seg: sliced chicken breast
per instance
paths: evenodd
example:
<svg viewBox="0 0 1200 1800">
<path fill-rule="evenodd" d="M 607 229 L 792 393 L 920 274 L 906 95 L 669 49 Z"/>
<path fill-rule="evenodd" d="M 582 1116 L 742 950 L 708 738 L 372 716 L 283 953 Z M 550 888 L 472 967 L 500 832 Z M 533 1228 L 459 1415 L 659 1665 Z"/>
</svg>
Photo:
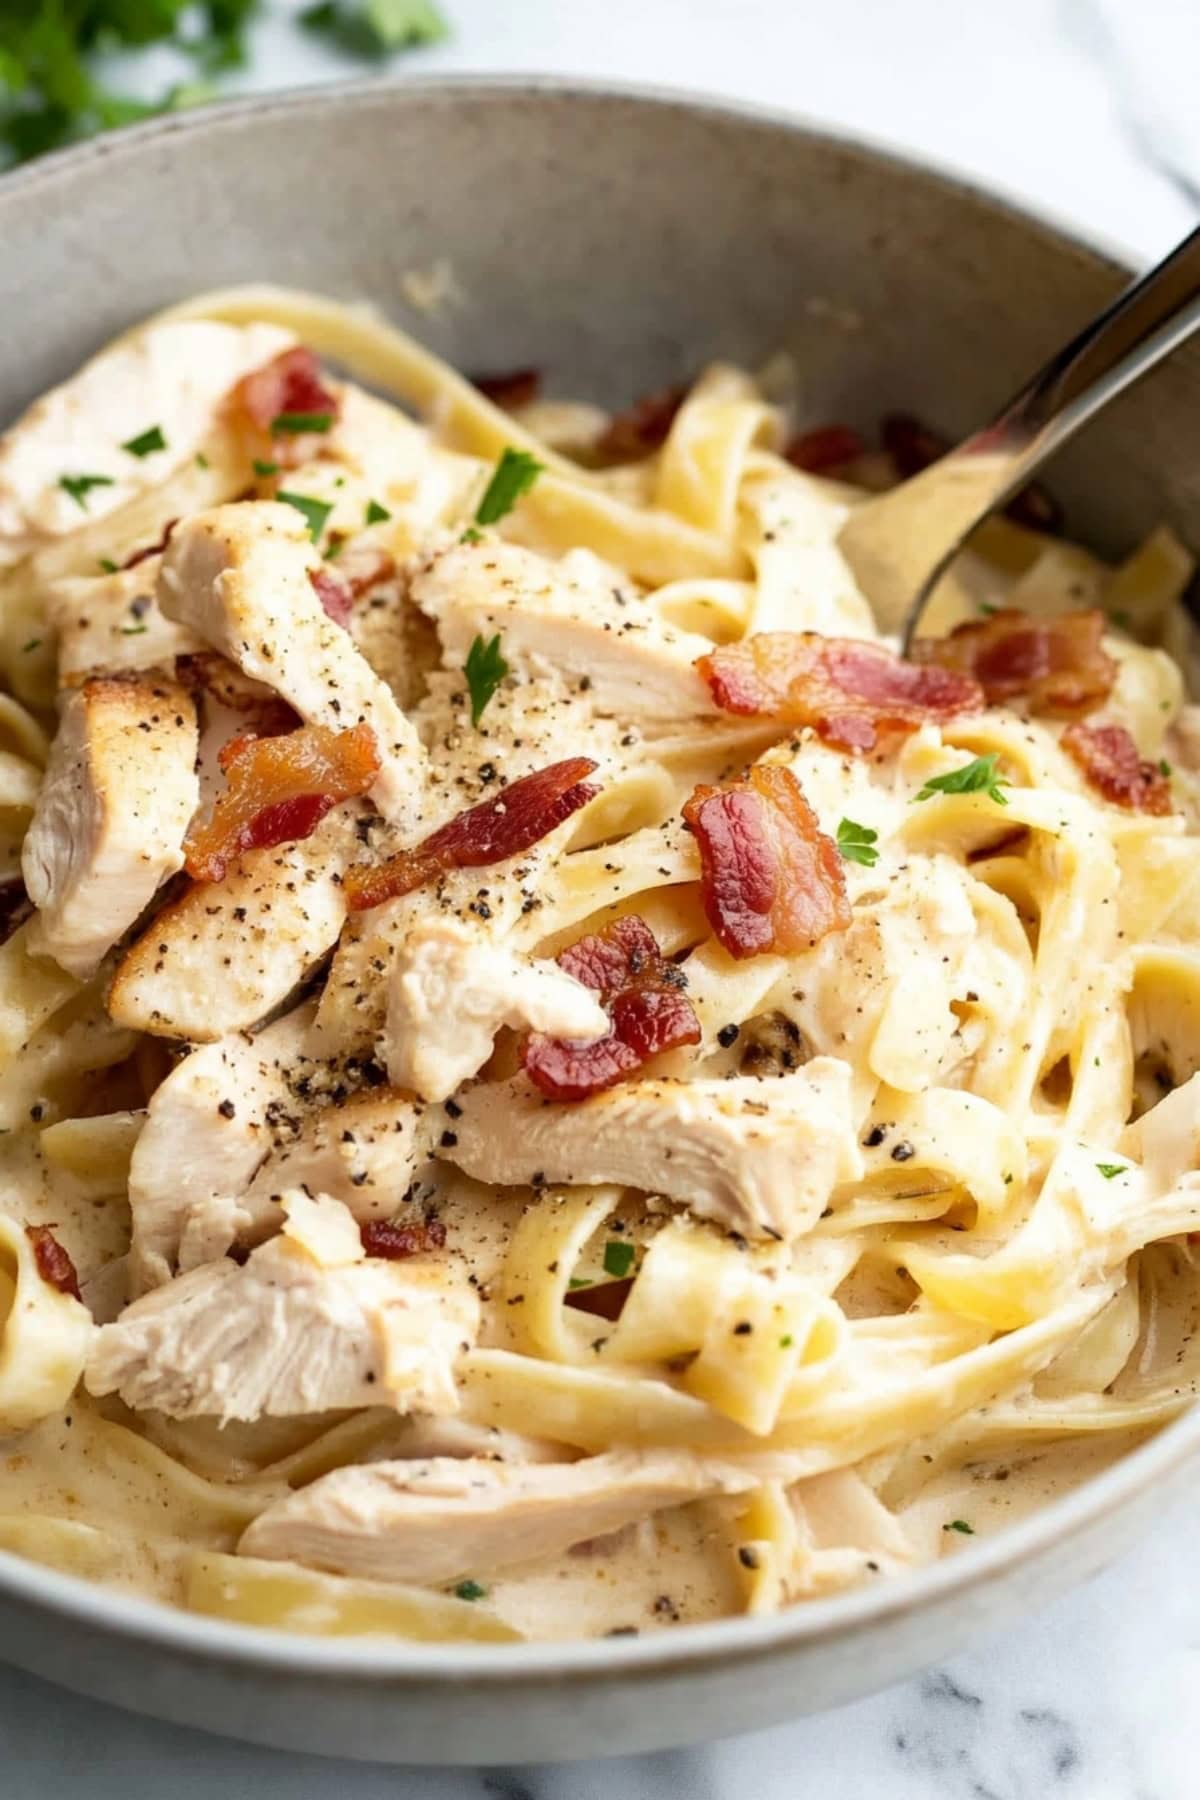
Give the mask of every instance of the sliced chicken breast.
<svg viewBox="0 0 1200 1800">
<path fill-rule="evenodd" d="M 324 1107 L 298 1123 L 297 1135 L 271 1152 L 242 1195 L 240 1205 L 252 1236 L 260 1233 L 264 1224 L 269 1227 L 284 1193 L 296 1189 L 341 1201 L 357 1221 L 391 1216 L 402 1201 L 427 1150 L 421 1103 L 393 1087 L 375 1087 Z"/>
<path fill-rule="evenodd" d="M 162 559 L 157 594 L 164 615 L 191 630 L 253 678 L 267 684 L 308 721 L 340 730 L 365 722 L 374 730 L 383 767 L 372 794 L 381 810 L 392 819 L 407 815 L 420 784 L 424 759 L 417 736 L 386 685 L 357 650 L 348 632 L 326 615 L 310 577 L 322 564 L 302 513 L 288 504 L 232 504 L 192 515 L 177 527 Z"/>
<path fill-rule="evenodd" d="M 611 1023 L 594 993 L 550 961 L 536 961 L 491 940 L 457 919 L 434 917 L 417 925 L 402 942 L 390 980 L 383 1048 L 391 1080 L 433 1102 L 447 1099 L 488 1060 L 500 1027 L 533 1029 L 557 1037 L 589 1042 L 606 1035 Z"/>
<path fill-rule="evenodd" d="M 349 853 L 358 805 L 349 803 L 334 809 L 308 839 L 244 854 L 220 883 L 195 884 L 162 909 L 118 965 L 109 994 L 110 1015 L 123 1024 L 156 1035 L 208 1043 L 255 1025 L 287 1000 L 336 941 L 346 916 L 340 873 Z"/>
<path fill-rule="evenodd" d="M 243 1266 L 226 1258 L 201 1266 L 134 1302 L 113 1323 L 98 1330 L 85 1373 L 85 1384 L 95 1396 L 116 1392 L 133 1409 L 151 1409 L 173 1418 L 212 1416 L 225 1421 L 388 1404 L 403 1412 L 450 1413 L 457 1406 L 454 1361 L 475 1340 L 480 1308 L 474 1292 L 446 1267 L 368 1259 L 344 1246 L 336 1228 L 319 1235 L 309 1228 L 301 1239 L 284 1234 L 255 1249 Z"/>
<path fill-rule="evenodd" d="M 37 946 L 72 974 L 86 979 L 148 904 L 162 881 L 181 867 L 183 840 L 199 795 L 195 764 L 198 735 L 194 704 L 184 688 L 168 676 L 153 674 L 98 677 L 66 696 L 43 783 L 22 851 L 22 871 L 29 896 L 38 909 Z"/>
<path fill-rule="evenodd" d="M 682 1450 L 614 1451 L 571 1463 L 527 1464 L 439 1457 L 423 1461 L 389 1461 L 338 1469 L 266 1509 L 246 1530 L 238 1546 L 240 1554 L 299 1562 L 310 1567 L 371 1579 L 436 1584 L 549 1557 L 657 1512 L 708 1495 L 743 1492 L 760 1479 L 731 1465 L 711 1461 Z"/>
<path fill-rule="evenodd" d="M 141 489 L 160 483 L 194 454 L 213 425 L 222 399 L 242 377 L 294 343 L 291 333 L 265 322 L 239 326 L 204 319 L 160 322 L 112 344 L 65 383 L 43 396 L 0 438 L 0 565 L 14 562 L 48 540 L 64 536 L 124 504 Z M 126 447 L 157 428 L 163 447 L 139 453 Z M 92 478 L 86 487 L 71 484 Z"/>
<path fill-rule="evenodd" d="M 184 628 L 164 618 L 154 596 L 158 560 L 155 556 L 130 568 L 96 576 L 64 576 L 47 586 L 45 600 L 48 617 L 57 634 L 59 684 L 70 688 L 96 673 L 120 673 L 133 669 L 172 668 L 176 656 L 202 650 L 201 640 Z"/>
<path fill-rule="evenodd" d="M 501 635 L 506 661 L 535 673 L 554 669 L 573 681 L 585 680 L 595 712 L 650 726 L 717 714 L 708 689 L 692 665 L 713 647 L 709 639 L 668 626 L 638 592 L 616 585 L 611 571 L 587 551 L 573 551 L 556 564 L 515 544 L 489 540 L 474 544 L 457 544 L 436 554 L 412 581 L 412 598 L 437 624 L 447 661 L 461 666 L 475 637 Z"/>
<path fill-rule="evenodd" d="M 525 1076 L 477 1087 L 458 1096 L 453 1131 L 439 1140 L 436 1152 L 476 1179 L 503 1185 L 619 1184 L 670 1197 L 700 1216 L 746 1236 L 791 1239 L 807 1231 L 825 1209 L 834 1186 L 863 1172 L 852 1110 L 849 1066 L 836 1058 L 818 1057 L 792 1073 L 769 1079 L 631 1081 L 577 1104 L 545 1101 Z"/>
</svg>

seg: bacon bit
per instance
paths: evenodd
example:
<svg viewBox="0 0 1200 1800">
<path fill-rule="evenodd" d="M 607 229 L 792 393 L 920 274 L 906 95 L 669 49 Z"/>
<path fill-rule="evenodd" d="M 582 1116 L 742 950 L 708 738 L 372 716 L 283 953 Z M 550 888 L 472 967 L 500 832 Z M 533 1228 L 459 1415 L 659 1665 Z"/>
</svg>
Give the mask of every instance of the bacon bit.
<svg viewBox="0 0 1200 1800">
<path fill-rule="evenodd" d="M 402 1260 L 444 1247 L 447 1240 L 446 1226 L 439 1218 L 428 1218 L 403 1224 L 391 1220 L 375 1219 L 364 1221 L 360 1226 L 361 1241 L 366 1255 L 391 1260 Z"/>
<path fill-rule="evenodd" d="M 475 376 L 470 378 L 473 386 L 491 402 L 507 411 L 513 411 L 533 403 L 539 396 L 542 378 L 541 369 L 530 367 L 501 373 Z"/>
<path fill-rule="evenodd" d="M 640 398 L 630 409 L 614 415 L 594 446 L 595 453 L 606 462 L 621 463 L 642 460 L 662 445 L 689 391 L 689 386 L 685 384 L 668 387 Z"/>
<path fill-rule="evenodd" d="M 912 660 L 971 675 L 981 686 L 989 704 L 1006 704 L 1024 695 L 1032 712 L 1061 717 L 1075 717 L 1094 709 L 1105 701 L 1116 679 L 1117 667 L 1101 646 L 1106 618 L 1099 610 L 1079 610 L 1055 617 L 1035 618 L 1019 609 L 1005 608 L 982 620 L 964 622 L 943 638 L 918 640 L 912 647 Z"/>
<path fill-rule="evenodd" d="M 741 715 L 771 717 L 788 726 L 811 725 L 826 742 L 845 750 L 871 751 L 882 734 L 908 731 L 983 707 L 983 694 L 977 683 L 965 675 L 936 667 L 915 668 L 881 645 L 859 640 L 831 638 L 814 633 L 771 632 L 755 635 L 700 657 L 695 664 L 721 710 Z"/>
<path fill-rule="evenodd" d="M 829 424 L 794 436 L 784 450 L 785 459 L 794 466 L 806 472 L 821 473 L 841 467 L 856 460 L 866 452 L 866 446 L 861 434 L 851 427 L 843 424 Z"/>
<path fill-rule="evenodd" d="M 539 841 L 601 791 L 583 779 L 598 766 L 588 757 L 574 757 L 549 766 L 514 781 L 495 798 L 463 811 L 412 849 L 402 851 L 380 865 L 355 864 L 345 874 L 344 889 L 351 911 L 367 910 L 424 885 L 449 868 L 484 867 L 517 855 Z"/>
<path fill-rule="evenodd" d="M 219 758 L 229 783 L 216 802 L 209 820 L 196 831 L 190 831 L 184 845 L 186 871 L 196 882 L 222 881 L 232 860 L 250 849 L 266 848 L 308 837 L 334 804 L 367 792 L 381 767 L 374 732 L 365 723 L 339 733 L 314 724 L 272 739 L 243 734 L 224 746 Z"/>
<path fill-rule="evenodd" d="M 47 1226 L 25 1225 L 25 1232 L 32 1246 L 37 1269 L 42 1280 L 62 1293 L 77 1300 L 81 1299 L 78 1277 L 72 1259 Z"/>
<path fill-rule="evenodd" d="M 1154 762 L 1142 760 L 1135 741 L 1126 728 L 1119 725 L 1090 726 L 1084 723 L 1075 723 L 1068 727 L 1060 740 L 1063 747 L 1081 769 L 1090 783 L 1110 802 L 1134 810 L 1156 815 L 1165 815 L 1173 811 L 1169 781 Z"/>
<path fill-rule="evenodd" d="M 664 959 L 651 929 L 639 915 L 629 915 L 568 947 L 556 958 L 561 969 L 598 993 L 612 1023 L 609 1035 L 595 1042 L 583 1043 L 533 1033 L 521 1045 L 521 1064 L 542 1093 L 555 1101 L 578 1101 L 610 1087 L 642 1067 L 650 1058 L 667 1050 L 701 1041 L 698 1017 L 682 990 L 685 979 L 676 965 Z"/>
<path fill-rule="evenodd" d="M 885 416 L 881 422 L 881 440 L 884 448 L 890 455 L 901 479 L 906 479 L 920 472 L 942 458 L 952 447 L 950 440 L 935 432 L 912 415 L 899 413 Z M 1016 524 L 1051 535 L 1061 531 L 1063 520 L 1062 510 L 1057 501 L 1039 484 L 1030 484 L 1013 496 L 1004 509 L 1006 516 Z"/>
<path fill-rule="evenodd" d="M 5 943 L 35 910 L 28 896 L 23 880 L 19 877 L 0 884 L 0 944 Z"/>
<path fill-rule="evenodd" d="M 173 532 L 179 521 L 177 516 L 166 522 L 158 540 L 130 554 L 121 566 L 122 570 L 128 570 L 157 555 L 161 555 L 165 551 Z"/>
<path fill-rule="evenodd" d="M 349 587 L 334 571 L 324 565 L 310 572 L 310 581 L 327 616 L 339 626 L 348 627 L 353 611 L 353 596 Z"/>
<path fill-rule="evenodd" d="M 324 385 L 318 360 L 311 350 L 302 346 L 294 346 L 243 378 L 234 390 L 234 401 L 258 430 L 269 433 L 274 421 L 284 414 L 325 413 L 337 416 L 340 405 L 339 398 Z"/>
<path fill-rule="evenodd" d="M 280 736 L 295 730 L 301 725 L 300 717 L 288 703 L 248 677 L 217 651 L 182 654 L 176 664 L 180 679 L 195 692 L 205 691 L 227 709 L 247 715 L 253 726 L 242 734 L 243 739 Z"/>
<path fill-rule="evenodd" d="M 718 788 L 698 786 L 683 808 L 683 818 L 695 834 L 700 852 L 702 899 L 706 916 L 723 947 L 738 960 L 770 952 L 785 954 L 806 949 L 830 932 L 844 930 L 851 922 L 841 858 L 833 840 L 823 834 L 795 776 L 782 765 L 756 765 L 746 778 Z"/>
<path fill-rule="evenodd" d="M 564 1304 L 576 1310 L 613 1322 L 619 1319 L 633 1286 L 633 1278 L 631 1277 L 569 1291 L 564 1297 Z M 574 1554 L 586 1553 L 585 1547 L 577 1545 Z"/>
</svg>

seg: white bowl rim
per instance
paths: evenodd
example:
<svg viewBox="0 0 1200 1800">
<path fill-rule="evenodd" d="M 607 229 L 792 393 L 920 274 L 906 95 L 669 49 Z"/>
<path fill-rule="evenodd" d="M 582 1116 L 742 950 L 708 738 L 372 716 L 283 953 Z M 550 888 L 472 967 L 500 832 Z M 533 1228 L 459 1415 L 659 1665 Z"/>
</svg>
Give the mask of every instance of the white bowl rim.
<svg viewBox="0 0 1200 1800">
<path fill-rule="evenodd" d="M 571 1685 L 652 1672 L 669 1676 L 712 1663 L 757 1661 L 812 1640 L 832 1641 L 991 1584 L 1054 1544 L 1115 1512 L 1186 1462 L 1200 1447 L 1200 1405 L 1194 1405 L 1100 1475 L 989 1538 L 948 1558 L 872 1586 L 797 1604 L 774 1614 L 687 1624 L 654 1636 L 495 1644 L 444 1644 L 382 1638 L 335 1638 L 293 1633 L 207 1617 L 63 1573 L 0 1549 L 0 1593 L 116 1637 L 160 1648 L 188 1659 L 376 1685 L 445 1681 L 501 1689 L 538 1680 Z M 0 177 L 0 211 L 7 193 L 35 190 L 78 168 L 178 134 L 204 134 L 256 115 L 393 103 L 398 95 L 509 99 L 522 95 L 627 101 L 652 108 L 741 121 L 798 135 L 902 166 L 1027 224 L 1034 223 L 1119 276 L 1130 274 L 1129 253 L 1018 197 L 860 132 L 843 131 L 781 108 L 670 86 L 538 73 L 455 73 L 340 81 L 239 98 L 143 122 L 55 152 Z"/>
</svg>

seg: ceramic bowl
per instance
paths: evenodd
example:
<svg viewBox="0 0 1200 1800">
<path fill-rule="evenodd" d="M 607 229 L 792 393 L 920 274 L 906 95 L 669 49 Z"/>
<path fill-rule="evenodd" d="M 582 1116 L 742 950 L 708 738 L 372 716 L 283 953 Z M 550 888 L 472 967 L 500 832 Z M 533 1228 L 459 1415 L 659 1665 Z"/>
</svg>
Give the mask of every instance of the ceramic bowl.
<svg viewBox="0 0 1200 1800">
<path fill-rule="evenodd" d="M 1123 282 L 1127 271 L 1092 247 L 987 195 L 883 152 L 745 108 L 517 77 L 331 89 L 178 116 L 89 144 L 0 180 L 0 417 L 8 418 L 110 336 L 151 310 L 208 286 L 265 279 L 374 303 L 464 368 L 541 365 L 553 390 L 616 403 L 686 375 L 714 354 L 754 364 L 782 348 L 798 357 L 806 415 L 869 424 L 885 409 L 910 407 L 951 433 L 974 424 Z M 0 1654 L 38 1674 L 123 1706 L 271 1745 L 369 1759 L 458 1763 L 586 1757 L 672 1746 L 754 1728 L 849 1700 L 951 1652 L 974 1634 L 1011 1622 L 1112 1558 L 1180 1478 L 1200 1442 L 1200 1412 L 1185 1416 L 1099 1479 L 963 1555 L 883 1585 L 810 1603 L 778 1616 L 691 1627 L 639 1640 L 466 1648 L 284 1637 L 172 1612 L 0 1555 Z M 1105 552 L 1122 552 L 1160 518 L 1200 540 L 1200 354 L 1185 351 L 1091 427 L 1053 471 L 1074 532 Z M 442 263 L 452 268 L 457 301 L 425 317 L 405 301 L 404 275 Z"/>
</svg>

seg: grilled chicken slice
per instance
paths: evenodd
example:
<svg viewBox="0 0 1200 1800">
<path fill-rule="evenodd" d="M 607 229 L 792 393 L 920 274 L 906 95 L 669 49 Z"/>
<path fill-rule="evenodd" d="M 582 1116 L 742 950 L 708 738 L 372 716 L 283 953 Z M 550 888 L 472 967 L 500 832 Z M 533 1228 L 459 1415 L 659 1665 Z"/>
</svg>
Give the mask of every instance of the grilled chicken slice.
<svg viewBox="0 0 1200 1800">
<path fill-rule="evenodd" d="M 504 1026 L 532 1029 L 556 1037 L 592 1042 L 610 1029 L 609 1018 L 594 993 L 550 961 L 535 961 L 455 919 L 434 917 L 416 926 L 401 944 L 389 983 L 387 1021 L 383 1046 L 390 1078 L 433 1102 L 447 1099 L 490 1058 L 496 1033 Z"/>
<path fill-rule="evenodd" d="M 237 1238 L 242 1221 L 235 1203 L 276 1144 L 269 1117 L 294 1111 L 296 1087 L 322 1078 L 322 1061 L 308 1050 L 314 1009 L 310 1003 L 295 1010 L 253 1037 L 241 1033 L 189 1053 L 156 1088 L 132 1155 L 128 1187 L 132 1215 L 131 1284 L 135 1293 L 168 1281 L 179 1259 L 185 1232 L 194 1246 L 194 1263 L 222 1255 Z"/>
<path fill-rule="evenodd" d="M 611 572 L 587 551 L 571 552 L 557 564 L 516 545 L 490 540 L 475 544 L 457 544 L 436 554 L 412 582 L 412 598 L 437 624 L 447 661 L 461 666 L 475 637 L 500 634 L 507 662 L 537 674 L 553 668 L 574 682 L 586 678 L 594 711 L 650 727 L 717 713 L 709 691 L 692 664 L 713 648 L 709 639 L 668 626 L 637 591 L 615 586 Z"/>
<path fill-rule="evenodd" d="M 136 1301 L 96 1334 L 85 1374 L 85 1385 L 95 1396 L 118 1392 L 127 1405 L 180 1418 L 211 1416 L 225 1421 L 390 1404 L 400 1412 L 450 1413 L 458 1405 L 453 1372 L 456 1357 L 475 1340 L 480 1307 L 474 1292 L 454 1274 L 433 1264 L 365 1259 L 353 1223 L 336 1202 L 324 1201 L 351 1225 L 347 1234 L 335 1218 L 273 1239 L 252 1252 L 243 1266 L 226 1258 L 203 1265 Z"/>
<path fill-rule="evenodd" d="M 286 1001 L 336 941 L 346 916 L 340 873 L 348 857 L 358 805 L 351 803 L 335 808 L 306 840 L 249 852 L 237 860 L 221 883 L 195 884 L 162 910 L 119 962 L 109 994 L 110 1015 L 120 1023 L 156 1035 L 208 1043 L 253 1026 Z"/>
<path fill-rule="evenodd" d="M 154 596 L 158 559 L 153 557 L 130 568 L 96 576 L 64 576 L 47 586 L 45 600 L 48 617 L 57 634 L 59 685 L 73 687 L 92 674 L 150 668 L 171 668 L 176 656 L 202 650 L 202 643 L 195 635 L 163 617 Z"/>
<path fill-rule="evenodd" d="M 205 320 L 177 320 L 153 325 L 109 346 L 64 384 L 43 395 L 0 439 L 0 565 L 12 563 L 49 540 L 66 535 L 124 504 L 139 490 L 158 484 L 193 455 L 214 424 L 222 399 L 243 376 L 276 356 L 294 341 L 288 331 L 263 322 L 240 326 Z M 164 448 L 136 453 L 125 447 L 158 427 Z M 69 485 L 86 476 L 101 478 L 82 488 Z"/>
<path fill-rule="evenodd" d="M 163 880 L 181 867 L 183 838 L 199 797 L 195 768 L 197 725 L 193 700 L 176 681 L 160 674 L 97 677 L 66 697 L 46 773 L 22 853 L 22 870 L 29 897 L 38 908 L 37 946 L 71 973 L 87 979 L 116 941 L 134 923 Z"/>
<path fill-rule="evenodd" d="M 382 766 L 373 794 L 380 811 L 393 818 L 404 816 L 421 781 L 423 755 L 415 733 L 388 688 L 359 653 L 346 630 L 327 616 L 310 578 L 322 565 L 302 513 L 288 504 L 264 503 L 227 505 L 192 515 L 177 527 L 163 556 L 156 593 L 164 615 L 192 630 L 251 677 L 267 684 L 308 721 L 339 731 L 364 722 L 374 729 Z"/>
<path fill-rule="evenodd" d="M 269 1155 L 241 1197 L 240 1207 L 252 1237 L 273 1226 L 281 1196 L 289 1190 L 300 1189 L 310 1194 L 330 1197 L 343 1203 L 358 1221 L 392 1216 L 410 1186 L 419 1163 L 427 1153 L 421 1103 L 395 1088 L 381 1085 L 321 1108 L 300 1124 L 297 1136 L 282 1143 Z"/>
<path fill-rule="evenodd" d="M 795 1072 L 764 1081 L 755 1078 L 629 1081 L 577 1104 L 545 1101 L 525 1076 L 476 1088 L 458 1096 L 451 1144 L 441 1141 L 436 1152 L 477 1179 L 501 1185 L 614 1183 L 669 1196 L 697 1215 L 746 1236 L 792 1239 L 808 1230 L 824 1210 L 833 1187 L 862 1173 L 852 1111 L 849 1066 L 837 1059 L 819 1056 Z"/>
<path fill-rule="evenodd" d="M 247 1528 L 237 1548 L 245 1555 L 298 1562 L 306 1566 L 364 1578 L 435 1585 L 560 1554 L 576 1543 L 602 1536 L 659 1511 L 708 1495 L 737 1493 L 752 1486 L 756 1478 L 732 1466 L 672 1449 L 615 1451 L 569 1463 L 526 1464 L 443 1457 L 342 1467 L 269 1507 Z"/>
</svg>

